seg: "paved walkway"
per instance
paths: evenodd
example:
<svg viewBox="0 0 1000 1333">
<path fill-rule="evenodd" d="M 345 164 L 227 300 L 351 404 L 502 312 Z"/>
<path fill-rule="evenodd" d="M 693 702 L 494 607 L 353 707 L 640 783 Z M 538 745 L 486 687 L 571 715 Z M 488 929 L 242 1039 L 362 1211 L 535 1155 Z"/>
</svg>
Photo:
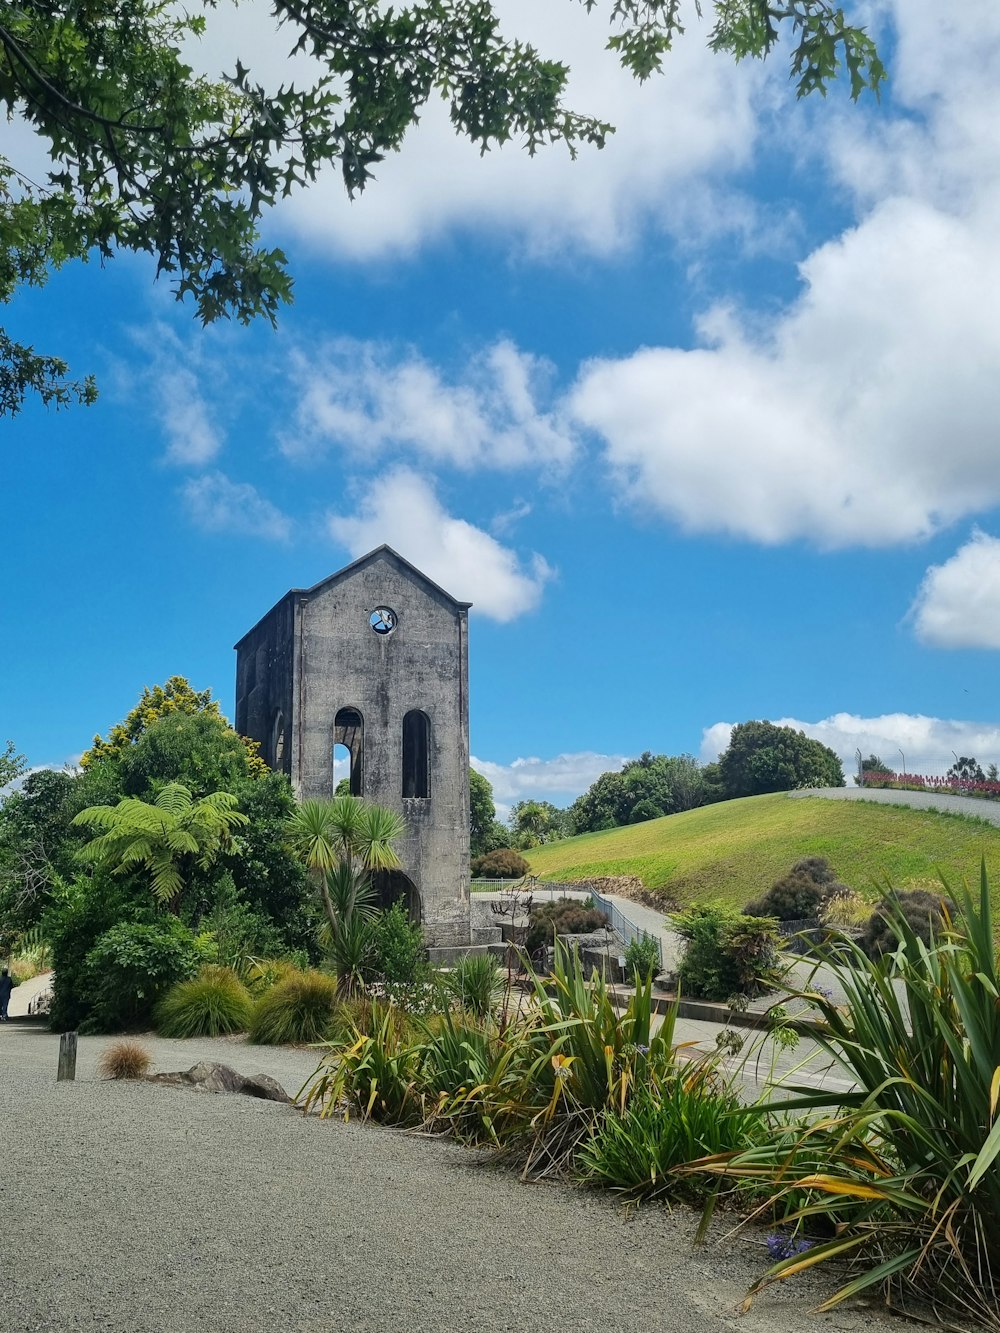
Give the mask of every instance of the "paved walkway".
<svg viewBox="0 0 1000 1333">
<path fill-rule="evenodd" d="M 48 990 L 51 986 L 53 974 L 50 972 L 39 975 L 15 987 L 11 994 L 8 1011 L 10 1018 L 25 1016 L 29 1013 L 29 1006 L 34 999 Z"/>
<path fill-rule="evenodd" d="M 964 797 L 932 792 L 852 787 L 837 788 L 803 789 L 787 793 L 792 799 L 819 798 L 834 800 L 857 800 L 958 814 L 983 820 L 994 825 L 1000 826 L 1000 801 L 971 797 Z"/>
</svg>

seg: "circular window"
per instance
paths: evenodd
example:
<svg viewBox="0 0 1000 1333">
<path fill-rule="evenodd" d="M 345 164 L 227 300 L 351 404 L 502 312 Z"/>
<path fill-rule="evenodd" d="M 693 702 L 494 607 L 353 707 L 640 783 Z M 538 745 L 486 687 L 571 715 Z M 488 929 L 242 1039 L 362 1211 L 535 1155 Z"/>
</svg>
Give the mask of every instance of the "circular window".
<svg viewBox="0 0 1000 1333">
<path fill-rule="evenodd" d="M 396 612 L 389 608 L 382 605 L 374 609 L 370 616 L 370 625 L 375 633 L 381 635 L 388 635 L 396 628 L 397 620 Z"/>
</svg>

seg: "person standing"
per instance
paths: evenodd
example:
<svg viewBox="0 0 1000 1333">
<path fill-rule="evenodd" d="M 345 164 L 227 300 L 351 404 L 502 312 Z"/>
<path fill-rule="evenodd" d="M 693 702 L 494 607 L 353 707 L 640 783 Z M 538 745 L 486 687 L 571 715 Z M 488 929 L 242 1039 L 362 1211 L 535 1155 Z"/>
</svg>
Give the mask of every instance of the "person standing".
<svg viewBox="0 0 1000 1333">
<path fill-rule="evenodd" d="M 8 1006 L 10 997 L 13 987 L 13 981 L 9 974 L 9 970 L 5 966 L 0 973 L 0 1021 L 8 1022 Z"/>
</svg>

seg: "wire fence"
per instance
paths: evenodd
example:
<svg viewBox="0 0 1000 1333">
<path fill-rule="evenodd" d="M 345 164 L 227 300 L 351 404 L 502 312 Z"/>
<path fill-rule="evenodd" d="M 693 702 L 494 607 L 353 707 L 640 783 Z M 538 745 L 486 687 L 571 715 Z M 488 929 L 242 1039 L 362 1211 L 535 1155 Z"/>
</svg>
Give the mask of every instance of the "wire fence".
<svg viewBox="0 0 1000 1333">
<path fill-rule="evenodd" d="M 619 935 L 626 946 L 636 941 L 646 939 L 653 940 L 658 950 L 661 970 L 664 966 L 663 944 L 662 938 L 647 931 L 630 920 L 615 903 L 602 895 L 592 891 L 590 895 L 595 907 L 606 915 L 615 933 Z"/>
</svg>

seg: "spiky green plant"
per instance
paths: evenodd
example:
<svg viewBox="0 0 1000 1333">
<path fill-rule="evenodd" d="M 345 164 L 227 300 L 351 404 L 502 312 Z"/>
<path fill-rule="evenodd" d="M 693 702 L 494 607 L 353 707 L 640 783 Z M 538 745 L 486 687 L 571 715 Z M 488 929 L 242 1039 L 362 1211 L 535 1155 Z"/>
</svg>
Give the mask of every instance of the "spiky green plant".
<svg viewBox="0 0 1000 1333">
<path fill-rule="evenodd" d="M 224 967 L 207 966 L 195 977 L 173 987 L 159 1002 L 154 1012 L 154 1022 L 159 1032 L 165 1037 L 186 1038 L 198 1036 L 216 1036 L 245 1031 L 249 1028 L 254 1012 L 253 1000 L 249 992 L 232 970 Z"/>
<path fill-rule="evenodd" d="M 830 1260 L 852 1259 L 864 1269 L 820 1307 L 825 1309 L 870 1287 L 882 1287 L 899 1300 L 916 1297 L 949 1315 L 957 1311 L 997 1330 L 1000 1325 L 1000 981 L 987 873 L 983 864 L 978 895 L 944 888 L 962 909 L 960 929 L 950 922 L 928 945 L 912 929 L 903 910 L 894 915 L 899 947 L 876 962 L 846 940 L 820 954 L 847 998 L 840 1007 L 822 995 L 806 993 L 823 1019 L 817 1041 L 846 1072 L 852 1091 L 787 1088 L 792 1097 L 763 1110 L 780 1109 L 762 1146 L 716 1162 L 714 1168 L 768 1189 L 775 1205 L 790 1208 L 790 1220 L 807 1229 L 818 1222 L 831 1238 L 773 1267 L 751 1291 L 749 1299 L 766 1284 Z M 789 1122 L 790 1113 L 807 1112 L 807 1120 Z"/>
<path fill-rule="evenodd" d="M 449 979 L 451 988 L 461 1007 L 481 1019 L 488 1018 L 494 1011 L 502 996 L 504 988 L 504 976 L 491 954 L 470 954 L 459 959 Z"/>
<path fill-rule="evenodd" d="M 337 983 L 333 977 L 318 971 L 299 972 L 291 970 L 257 1001 L 249 1028 L 249 1041 L 260 1044 L 313 1043 L 323 1041 L 327 1035 L 337 994 Z"/>
<path fill-rule="evenodd" d="M 391 810 L 345 795 L 329 801 L 308 800 L 301 803 L 289 820 L 285 831 L 292 851 L 302 860 L 318 889 L 327 919 L 325 940 L 341 986 L 347 993 L 356 993 L 362 985 L 364 969 L 374 947 L 373 926 L 375 899 L 371 881 L 372 873 L 397 867 L 400 863 L 392 844 L 406 831 L 403 818 Z"/>
<path fill-rule="evenodd" d="M 582 1181 L 608 1187 L 632 1199 L 665 1197 L 692 1199 L 715 1193 L 715 1185 L 711 1178 L 680 1169 L 711 1155 L 744 1150 L 761 1138 L 761 1120 L 754 1110 L 743 1105 L 735 1091 L 723 1082 L 714 1068 L 698 1061 L 689 1068 L 675 1070 L 667 1077 L 640 1085 L 623 1111 L 607 1111 L 600 1119 L 592 1135 L 583 1145 L 576 1159 Z"/>
</svg>

